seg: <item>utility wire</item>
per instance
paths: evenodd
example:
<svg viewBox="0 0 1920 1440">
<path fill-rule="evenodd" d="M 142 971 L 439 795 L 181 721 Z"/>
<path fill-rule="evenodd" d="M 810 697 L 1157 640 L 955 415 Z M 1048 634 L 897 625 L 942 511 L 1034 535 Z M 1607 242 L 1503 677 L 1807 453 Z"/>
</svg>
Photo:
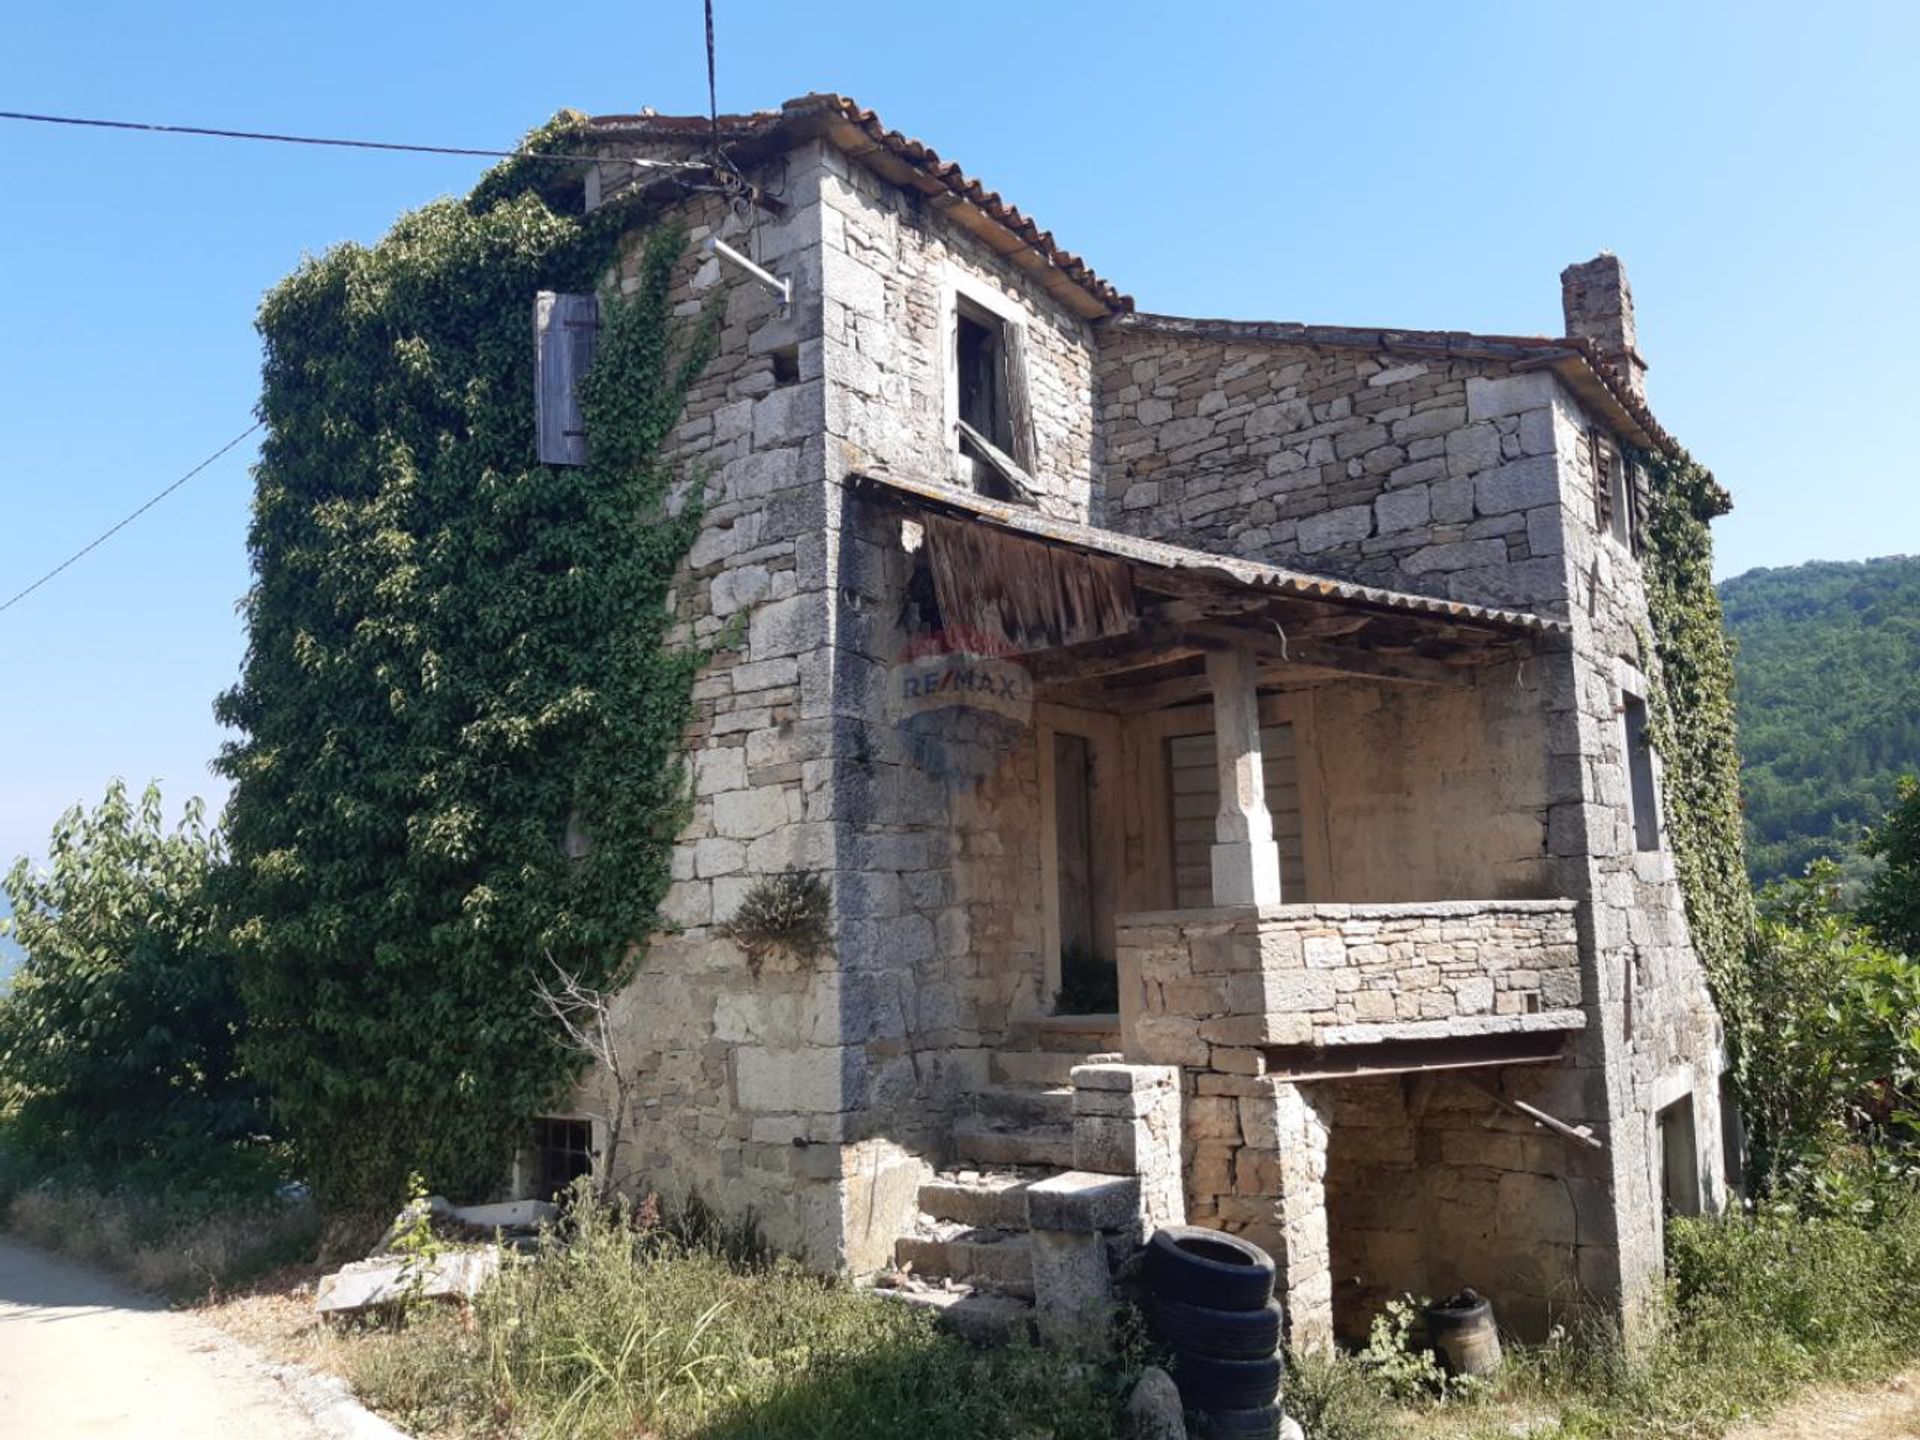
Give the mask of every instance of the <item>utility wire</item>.
<svg viewBox="0 0 1920 1440">
<path fill-rule="evenodd" d="M 242 443 L 262 427 L 265 421 L 258 421 L 229 441 L 100 535 L 0 605 L 0 612 L 6 611 L 65 570 Z"/>
<path fill-rule="evenodd" d="M 670 170 L 709 170 L 708 161 L 675 161 L 630 157 L 445 146 L 308 136 L 7 111 L 0 111 L 0 120 L 153 133 L 422 154 L 576 162 L 624 163 L 642 168 Z"/>
</svg>

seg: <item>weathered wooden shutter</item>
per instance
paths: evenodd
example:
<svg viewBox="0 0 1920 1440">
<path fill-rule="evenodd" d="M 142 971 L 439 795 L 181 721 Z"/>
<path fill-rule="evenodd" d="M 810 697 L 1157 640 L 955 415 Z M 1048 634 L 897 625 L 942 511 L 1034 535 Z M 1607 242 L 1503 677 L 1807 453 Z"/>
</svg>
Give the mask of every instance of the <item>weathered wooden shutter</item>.
<svg viewBox="0 0 1920 1440">
<path fill-rule="evenodd" d="M 1596 426 L 1588 431 L 1590 462 L 1594 477 L 1595 491 L 1594 495 L 1596 528 L 1603 534 L 1611 528 L 1613 519 L 1613 448 Z"/>
<path fill-rule="evenodd" d="M 542 463 L 584 466 L 588 458 L 585 428 L 578 402 L 578 385 L 595 356 L 599 323 L 597 298 L 590 294 L 567 294 L 544 291 L 537 293 L 535 307 L 535 335 L 537 368 L 536 417 L 538 456 Z"/>
<path fill-rule="evenodd" d="M 1008 322 L 1002 328 L 1002 351 L 1005 369 L 1004 387 L 1011 444 L 1009 448 L 1016 463 L 1030 475 L 1036 473 L 1036 453 L 1028 381 L 1028 369 L 1024 327 Z"/>
</svg>

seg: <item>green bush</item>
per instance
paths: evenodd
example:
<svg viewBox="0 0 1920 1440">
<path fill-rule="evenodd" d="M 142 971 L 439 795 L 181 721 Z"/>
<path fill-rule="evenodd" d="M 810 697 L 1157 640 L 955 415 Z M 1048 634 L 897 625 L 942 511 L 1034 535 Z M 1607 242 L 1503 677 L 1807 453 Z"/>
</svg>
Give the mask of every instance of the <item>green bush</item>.
<svg viewBox="0 0 1920 1440">
<path fill-rule="evenodd" d="M 205 829 L 200 801 L 191 800 L 177 829 L 165 830 L 160 792 L 151 785 L 136 802 L 118 780 L 91 812 L 76 807 L 61 817 L 52 834 L 46 868 L 16 862 L 3 883 L 14 913 L 6 925 L 26 954 L 9 990 L 0 997 L 0 1115 L 6 1116 L 5 1146 L 25 1169 L 169 1187 L 258 1188 L 261 1157 L 248 1153 L 265 1126 L 265 1110 L 236 1056 L 242 1020 L 230 959 L 214 922 L 207 886 L 222 857 L 218 840 Z"/>
<path fill-rule="evenodd" d="M 1761 898 L 1761 916 L 1749 969 L 1749 990 L 1768 1023 L 1750 1036 L 1740 1099 L 1753 1141 L 1753 1173 L 1763 1192 L 1819 1202 L 1824 1191 L 1850 1182 L 1861 1150 L 1884 1165 L 1902 1166 L 1920 1138 L 1920 965 L 1888 951 L 1841 905 L 1841 870 L 1831 862 L 1819 861 L 1801 878 L 1770 886 Z"/>
<path fill-rule="evenodd" d="M 1092 1364 L 1023 1344 L 981 1351 L 936 1330 L 925 1313 L 815 1277 L 788 1261 L 744 1262 L 662 1225 L 637 1230 L 626 1206 L 600 1207 L 582 1192 L 570 1215 L 568 1239 L 508 1268 L 477 1300 L 470 1329 L 445 1316 L 416 1327 L 405 1345 L 368 1344 L 356 1351 L 355 1383 L 376 1405 L 420 1428 L 547 1437 L 701 1436 L 706 1440 L 897 1440 L 975 1440 L 979 1437 L 1049 1436 L 1056 1440 L 1112 1440 L 1132 1375 L 1128 1364 Z"/>
</svg>

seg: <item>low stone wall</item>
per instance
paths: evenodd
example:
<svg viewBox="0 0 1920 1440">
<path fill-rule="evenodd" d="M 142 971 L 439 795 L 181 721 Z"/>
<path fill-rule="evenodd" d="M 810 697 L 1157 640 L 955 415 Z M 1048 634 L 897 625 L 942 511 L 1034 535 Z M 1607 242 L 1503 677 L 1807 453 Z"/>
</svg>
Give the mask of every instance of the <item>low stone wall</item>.
<svg viewBox="0 0 1920 1440">
<path fill-rule="evenodd" d="M 1371 905 L 1307 905 L 1140 913 L 1118 917 L 1117 940 L 1129 1058 L 1246 1074 L 1262 1073 L 1253 1056 L 1234 1054 L 1267 1046 L 1333 1045 L 1578 1026 L 1581 986 L 1572 900 L 1540 900 Z"/>
</svg>

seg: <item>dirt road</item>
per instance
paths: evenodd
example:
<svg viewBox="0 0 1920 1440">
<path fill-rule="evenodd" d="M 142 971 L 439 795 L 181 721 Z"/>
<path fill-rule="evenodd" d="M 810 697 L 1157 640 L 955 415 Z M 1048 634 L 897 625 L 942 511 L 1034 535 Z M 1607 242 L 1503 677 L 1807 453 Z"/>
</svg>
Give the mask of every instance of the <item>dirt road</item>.
<svg viewBox="0 0 1920 1440">
<path fill-rule="evenodd" d="M 0 1435 L 12 1440 L 321 1440 L 322 1434 L 279 1385 L 240 1349 L 197 1320 L 116 1285 L 82 1266 L 0 1239 Z"/>
</svg>

